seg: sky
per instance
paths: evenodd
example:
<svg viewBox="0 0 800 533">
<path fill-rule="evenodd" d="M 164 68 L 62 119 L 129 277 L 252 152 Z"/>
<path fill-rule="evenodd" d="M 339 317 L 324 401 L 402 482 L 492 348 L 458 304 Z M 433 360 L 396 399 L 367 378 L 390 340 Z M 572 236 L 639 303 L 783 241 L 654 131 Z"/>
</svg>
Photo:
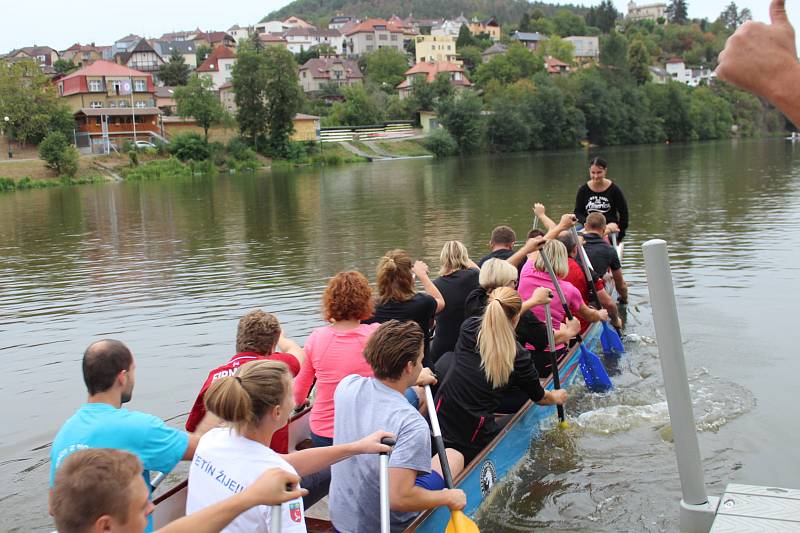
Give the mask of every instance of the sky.
<svg viewBox="0 0 800 533">
<path fill-rule="evenodd" d="M 227 0 L 220 4 L 199 2 L 195 0 L 138 0 L 133 2 L 99 3 L 82 0 L 32 0 L 33 4 L 9 0 L 0 0 L 0 54 L 15 48 L 36 44 L 50 46 L 58 50 L 64 50 L 76 42 L 109 45 L 121 37 L 133 33 L 147 37 L 158 37 L 166 32 L 199 28 L 206 30 L 225 30 L 234 24 L 245 25 L 254 24 L 271 11 L 288 4 L 290 0 L 269 0 L 258 2 L 251 0 Z M 694 18 L 716 18 L 731 0 L 689 0 L 689 17 Z M 749 7 L 755 20 L 768 22 L 768 0 L 738 0 L 739 8 Z M 791 20 L 800 30 L 800 0 L 787 0 L 787 9 Z M 623 13 L 627 12 L 627 0 L 614 0 L 615 7 Z M 574 0 L 574 3 L 589 6 L 598 4 L 600 0 Z M 651 3 L 657 0 L 638 0 L 639 4 Z"/>
</svg>

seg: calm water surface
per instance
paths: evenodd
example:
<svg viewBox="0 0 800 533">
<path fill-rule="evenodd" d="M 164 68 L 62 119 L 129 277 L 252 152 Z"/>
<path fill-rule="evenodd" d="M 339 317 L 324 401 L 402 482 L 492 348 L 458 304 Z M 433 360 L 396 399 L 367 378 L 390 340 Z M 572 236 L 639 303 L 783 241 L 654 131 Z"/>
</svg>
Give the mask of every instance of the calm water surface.
<svg viewBox="0 0 800 533">
<path fill-rule="evenodd" d="M 180 427 L 207 372 L 233 354 L 236 321 L 245 311 L 259 306 L 278 315 L 289 335 L 301 341 L 320 324 L 319 297 L 327 278 L 342 269 L 359 269 L 373 279 L 377 258 L 392 247 L 403 247 L 438 270 L 438 253 L 444 240 L 462 239 L 475 257 L 483 255 L 491 228 L 503 222 L 523 233 L 529 225 L 532 201 L 542 201 L 553 215 L 571 210 L 575 191 L 585 178 L 585 151 L 447 160 L 412 160 L 257 175 L 224 176 L 176 182 L 126 183 L 24 192 L 0 196 L 0 406 L 5 429 L 0 435 L 0 530 L 46 530 L 52 526 L 46 511 L 49 445 L 58 428 L 86 397 L 79 370 L 82 351 L 91 340 L 113 336 L 131 345 L 137 359 L 137 386 L 130 407 L 158 415 Z M 535 445 L 522 467 L 479 512 L 479 523 L 490 531 L 529 531 L 534 528 L 577 531 L 676 531 L 679 487 L 639 245 L 652 236 L 669 240 L 709 493 L 719 495 L 728 481 L 800 487 L 800 462 L 797 457 L 800 423 L 795 404 L 800 363 L 792 331 L 800 288 L 797 255 L 800 239 L 793 226 L 800 208 L 800 147 L 778 140 L 607 149 L 610 173 L 628 195 L 632 221 L 623 265 L 631 288 L 627 348 L 614 393 L 598 397 L 576 388 L 567 410 L 575 418 L 569 432 L 554 433 Z"/>
</svg>

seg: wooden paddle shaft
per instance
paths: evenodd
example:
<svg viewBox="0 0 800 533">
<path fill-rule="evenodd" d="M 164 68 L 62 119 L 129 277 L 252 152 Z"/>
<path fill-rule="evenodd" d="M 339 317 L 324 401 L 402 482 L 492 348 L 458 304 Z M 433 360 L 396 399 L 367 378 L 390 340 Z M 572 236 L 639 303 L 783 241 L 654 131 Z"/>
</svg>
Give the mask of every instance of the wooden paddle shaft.
<svg viewBox="0 0 800 533">
<path fill-rule="evenodd" d="M 561 389 L 560 381 L 557 358 L 556 358 L 554 334 L 553 327 L 553 322 L 551 313 L 550 304 L 547 302 L 544 306 L 545 309 L 546 325 L 551 361 L 553 378 L 553 386 L 555 390 Z M 557 409 L 559 420 L 563 422 L 565 418 L 563 405 L 557 405 Z"/>
</svg>

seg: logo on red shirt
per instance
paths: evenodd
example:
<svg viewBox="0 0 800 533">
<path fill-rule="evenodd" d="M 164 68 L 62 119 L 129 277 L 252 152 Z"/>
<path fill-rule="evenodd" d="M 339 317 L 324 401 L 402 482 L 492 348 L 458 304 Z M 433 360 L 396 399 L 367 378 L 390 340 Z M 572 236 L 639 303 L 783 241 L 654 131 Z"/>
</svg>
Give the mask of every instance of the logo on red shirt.
<svg viewBox="0 0 800 533">
<path fill-rule="evenodd" d="M 302 511 L 300 503 L 290 503 L 289 508 L 289 512 L 291 520 L 296 523 L 300 523 L 302 519 Z"/>
</svg>

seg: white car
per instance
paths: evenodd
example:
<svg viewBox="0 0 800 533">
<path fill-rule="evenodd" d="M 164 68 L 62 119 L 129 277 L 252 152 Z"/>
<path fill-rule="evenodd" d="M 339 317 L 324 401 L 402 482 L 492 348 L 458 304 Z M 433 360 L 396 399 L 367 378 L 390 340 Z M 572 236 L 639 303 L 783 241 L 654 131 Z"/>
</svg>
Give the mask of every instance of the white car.
<svg viewBox="0 0 800 533">
<path fill-rule="evenodd" d="M 152 148 L 156 148 L 156 146 L 152 143 L 148 141 L 138 140 L 134 142 L 135 147 L 138 149 Z"/>
</svg>

